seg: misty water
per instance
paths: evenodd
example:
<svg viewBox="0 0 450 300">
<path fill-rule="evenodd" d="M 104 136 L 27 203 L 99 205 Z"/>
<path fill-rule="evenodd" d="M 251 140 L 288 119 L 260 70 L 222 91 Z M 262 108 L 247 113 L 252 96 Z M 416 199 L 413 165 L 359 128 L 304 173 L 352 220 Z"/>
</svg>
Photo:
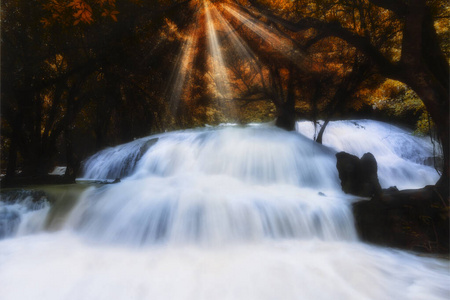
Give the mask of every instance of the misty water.
<svg viewBox="0 0 450 300">
<path fill-rule="evenodd" d="M 418 188 L 436 182 L 438 175 L 430 164 L 433 148 L 428 139 L 414 136 L 409 131 L 381 122 L 362 120 L 331 123 L 324 137 L 324 145 L 319 145 L 312 140 L 315 131 L 308 122 L 298 122 L 297 132 L 287 132 L 267 125 L 210 127 L 159 134 L 101 151 L 86 160 L 80 182 L 105 181 L 121 178 L 121 182 L 113 184 L 80 184 L 64 188 L 46 187 L 46 195 L 26 191 L 1 197 L 0 209 L 0 299 L 266 299 L 448 299 L 450 295 L 450 274 L 448 260 L 420 256 L 403 251 L 369 245 L 358 241 L 350 205 L 356 201 L 368 201 L 344 194 L 341 190 L 334 155 L 341 150 L 360 156 L 370 150 L 378 160 L 380 182 L 383 187 Z"/>
</svg>

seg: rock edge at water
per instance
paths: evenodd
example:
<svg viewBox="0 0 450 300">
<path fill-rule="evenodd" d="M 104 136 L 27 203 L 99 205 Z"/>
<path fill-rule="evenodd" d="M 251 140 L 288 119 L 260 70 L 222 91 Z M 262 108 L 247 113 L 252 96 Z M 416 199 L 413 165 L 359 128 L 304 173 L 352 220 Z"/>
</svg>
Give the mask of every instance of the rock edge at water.
<svg viewBox="0 0 450 300">
<path fill-rule="evenodd" d="M 361 239 L 366 242 L 392 247 L 428 253 L 442 253 L 448 254 L 450 249 L 449 244 L 449 200 L 445 192 L 433 186 L 427 186 L 421 189 L 386 192 L 382 194 L 381 199 L 376 197 L 369 201 L 361 201 L 353 204 L 353 209 L 356 228 Z"/>
<path fill-rule="evenodd" d="M 345 152 L 340 152 L 336 154 L 337 161 L 336 166 L 338 170 L 341 182 L 342 190 L 346 193 L 365 197 L 374 195 L 379 196 L 381 192 L 381 186 L 380 186 L 377 174 L 377 162 L 374 156 L 370 152 L 365 154 L 360 158 Z"/>
<path fill-rule="evenodd" d="M 382 190 L 378 181 L 377 172 L 377 163 L 375 157 L 370 153 L 366 153 L 361 159 L 345 152 L 336 153 L 337 161 L 336 166 L 338 170 L 342 188 L 345 193 L 361 196 L 372 197 L 370 201 L 361 201 L 353 204 L 353 211 L 356 229 L 362 241 L 385 246 L 428 253 L 449 253 L 449 206 L 448 187 L 440 188 L 433 186 L 427 186 L 421 189 L 399 191 L 394 187 Z"/>
</svg>

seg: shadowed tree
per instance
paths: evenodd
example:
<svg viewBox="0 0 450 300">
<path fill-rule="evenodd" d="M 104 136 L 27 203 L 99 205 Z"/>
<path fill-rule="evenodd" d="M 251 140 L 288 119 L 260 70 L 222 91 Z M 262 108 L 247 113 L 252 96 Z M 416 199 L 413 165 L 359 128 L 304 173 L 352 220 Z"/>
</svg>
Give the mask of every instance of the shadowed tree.
<svg viewBox="0 0 450 300">
<path fill-rule="evenodd" d="M 272 6 L 265 1 L 250 0 L 251 5 L 268 19 L 289 31 L 294 32 L 313 30 L 316 40 L 326 39 L 332 37 L 340 38 L 366 56 L 375 67 L 379 75 L 405 83 L 414 90 L 423 102 L 436 125 L 438 136 L 442 145 L 444 156 L 444 169 L 439 185 L 448 185 L 449 167 L 449 65 L 436 30 L 435 23 L 439 15 L 448 11 L 448 5 L 442 1 L 431 1 L 419 0 L 403 1 L 399 0 L 335 1 L 305 2 L 295 1 L 297 12 L 279 10 L 275 13 Z"/>
</svg>

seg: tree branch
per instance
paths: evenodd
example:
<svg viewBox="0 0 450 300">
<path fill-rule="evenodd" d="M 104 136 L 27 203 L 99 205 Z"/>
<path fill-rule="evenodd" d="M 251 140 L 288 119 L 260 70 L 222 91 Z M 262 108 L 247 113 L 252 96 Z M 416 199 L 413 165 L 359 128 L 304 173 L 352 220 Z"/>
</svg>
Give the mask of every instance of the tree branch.
<svg viewBox="0 0 450 300">
<path fill-rule="evenodd" d="M 297 32 L 313 28 L 318 31 L 317 37 L 324 38 L 328 36 L 333 36 L 341 39 L 357 49 L 364 54 L 377 66 L 381 74 L 385 75 L 389 75 L 390 78 L 395 78 L 400 75 L 400 68 L 389 60 L 380 52 L 378 48 L 371 44 L 368 38 L 356 34 L 345 28 L 337 21 L 329 22 L 325 22 L 315 18 L 308 17 L 304 18 L 297 22 L 292 22 L 290 21 L 275 15 L 257 4 L 254 4 L 254 0 L 249 1 L 266 17 L 275 23 L 282 25 L 285 28 L 293 32 Z"/>
<path fill-rule="evenodd" d="M 395 13 L 396 15 L 401 16 L 405 16 L 407 12 L 407 5 L 401 0 L 369 0 L 370 3 L 374 5 L 391 11 Z"/>
</svg>

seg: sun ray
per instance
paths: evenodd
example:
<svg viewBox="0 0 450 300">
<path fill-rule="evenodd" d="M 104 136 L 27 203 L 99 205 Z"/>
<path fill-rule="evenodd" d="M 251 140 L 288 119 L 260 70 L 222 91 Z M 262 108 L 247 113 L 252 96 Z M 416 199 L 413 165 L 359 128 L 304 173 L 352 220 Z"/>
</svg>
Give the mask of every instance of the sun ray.
<svg viewBox="0 0 450 300">
<path fill-rule="evenodd" d="M 222 15 L 215 7 L 213 11 L 215 17 L 223 26 L 227 33 L 227 37 L 231 40 L 231 44 L 234 49 L 238 55 L 246 61 L 250 63 L 251 67 L 256 70 L 260 70 L 260 65 L 258 64 L 256 55 L 252 51 L 247 45 L 245 41 L 237 34 L 235 29 L 231 25 Z"/>
<path fill-rule="evenodd" d="M 169 100 L 170 107 L 173 113 L 176 112 L 180 102 L 183 97 L 183 93 L 186 80 L 190 76 L 192 68 L 193 59 L 198 37 L 197 28 L 195 27 L 189 31 L 189 33 L 185 39 L 176 63 L 169 86 L 171 90 Z"/>
<path fill-rule="evenodd" d="M 287 58 L 292 62 L 301 67 L 304 56 L 299 49 L 295 46 L 293 42 L 288 39 L 283 37 L 271 27 L 258 21 L 233 7 L 229 5 L 223 5 L 224 9 L 228 12 L 235 18 L 240 21 L 243 25 L 249 29 L 265 41 L 272 48 Z"/>
</svg>

